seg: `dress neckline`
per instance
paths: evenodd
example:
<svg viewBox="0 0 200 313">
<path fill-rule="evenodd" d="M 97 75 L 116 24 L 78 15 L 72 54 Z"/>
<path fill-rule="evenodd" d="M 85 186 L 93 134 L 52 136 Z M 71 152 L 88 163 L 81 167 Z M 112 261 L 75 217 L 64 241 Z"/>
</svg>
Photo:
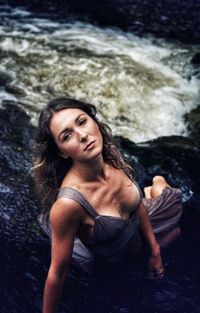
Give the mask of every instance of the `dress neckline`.
<svg viewBox="0 0 200 313">
<path fill-rule="evenodd" d="M 94 214 L 93 219 L 94 217 L 95 221 L 99 219 L 97 218 L 103 217 L 101 218 L 106 218 L 118 220 L 124 222 L 129 222 L 134 214 L 136 210 L 133 211 L 128 218 L 124 219 L 125 218 L 110 215 L 100 214 L 98 213 L 90 203 L 80 191 L 72 187 L 67 187 L 67 186 L 59 189 L 59 193 L 62 190 L 71 190 L 78 194 L 84 201 L 92 211 Z"/>
</svg>

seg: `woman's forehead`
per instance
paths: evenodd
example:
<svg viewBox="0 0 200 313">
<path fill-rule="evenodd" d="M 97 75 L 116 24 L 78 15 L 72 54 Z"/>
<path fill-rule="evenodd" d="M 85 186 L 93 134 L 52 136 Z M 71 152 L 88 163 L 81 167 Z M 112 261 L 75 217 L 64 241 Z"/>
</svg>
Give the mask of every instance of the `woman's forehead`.
<svg viewBox="0 0 200 313">
<path fill-rule="evenodd" d="M 63 127 L 66 127 L 75 121 L 79 116 L 83 115 L 87 115 L 87 113 L 86 113 L 80 109 L 74 108 L 67 108 L 54 113 L 51 119 L 50 126 L 51 131 L 53 132 L 55 129 L 59 131 L 63 129 Z"/>
<path fill-rule="evenodd" d="M 74 119 L 81 114 L 85 114 L 87 115 L 83 110 L 75 108 L 66 108 L 68 109 L 64 109 L 57 112 L 54 112 L 51 121 L 51 123 L 60 122 L 64 121 L 66 122 L 70 121 L 68 122 L 74 121 Z"/>
</svg>

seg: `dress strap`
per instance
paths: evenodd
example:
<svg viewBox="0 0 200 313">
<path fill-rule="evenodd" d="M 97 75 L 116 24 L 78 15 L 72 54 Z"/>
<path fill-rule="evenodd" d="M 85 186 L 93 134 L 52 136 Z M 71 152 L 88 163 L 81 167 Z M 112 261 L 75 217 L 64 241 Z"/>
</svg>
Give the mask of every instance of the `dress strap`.
<svg viewBox="0 0 200 313">
<path fill-rule="evenodd" d="M 68 198 L 73 200 L 79 203 L 86 211 L 88 213 L 93 217 L 95 218 L 100 215 L 95 211 L 95 210 L 85 198 L 82 193 L 75 189 L 71 187 L 65 187 L 61 188 L 58 194 L 57 199 L 60 198 Z"/>
</svg>

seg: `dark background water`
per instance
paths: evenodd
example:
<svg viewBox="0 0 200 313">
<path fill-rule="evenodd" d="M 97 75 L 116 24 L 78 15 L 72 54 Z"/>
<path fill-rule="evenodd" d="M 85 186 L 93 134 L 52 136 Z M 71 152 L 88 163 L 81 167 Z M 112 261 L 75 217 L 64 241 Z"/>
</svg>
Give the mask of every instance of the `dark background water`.
<svg viewBox="0 0 200 313">
<path fill-rule="evenodd" d="M 142 1 L 138 0 L 112 0 L 102 1 L 96 0 L 92 1 L 88 0 L 83 1 L 77 0 L 70 0 L 66 1 L 62 0 L 52 1 L 45 1 L 35 0 L 31 1 L 21 0 L 9 0 L 1 2 L 13 6 L 22 6 L 30 10 L 39 16 L 48 17 L 52 19 L 64 19 L 62 20 L 77 19 L 87 21 L 102 26 L 107 26 L 118 27 L 124 30 L 133 32 L 139 35 L 150 32 L 160 37 L 168 38 L 182 41 L 186 43 L 200 43 L 200 0 L 178 0 L 146 0 Z"/>
<path fill-rule="evenodd" d="M 137 177 L 142 187 L 148 184 L 153 175 L 164 174 L 173 185 L 181 187 L 184 193 L 184 214 L 181 222 L 182 236 L 179 240 L 163 251 L 163 258 L 166 269 L 166 277 L 161 281 L 154 282 L 147 278 L 146 264 L 143 258 L 137 260 L 136 264 L 127 264 L 124 270 L 119 269 L 102 270 L 97 277 L 88 277 L 76 272 L 72 272 L 66 284 L 62 299 L 60 312 L 111 313 L 129 312 L 134 313 L 156 312 L 160 313 L 171 312 L 200 313 L 200 307 L 200 251 L 198 247 L 200 240 L 200 215 L 199 211 L 200 203 L 199 195 L 200 189 L 199 171 L 200 167 L 199 146 L 196 139 L 192 137 L 188 140 L 180 137 L 160 138 L 154 142 L 138 146 L 122 139 L 121 146 L 131 162 L 137 169 Z M 0 190 L 0 306 L 2 313 L 15 313 L 41 312 L 43 287 L 50 262 L 50 241 L 42 232 L 37 221 L 37 217 L 41 209 L 40 203 L 36 199 L 31 175 L 27 175 L 31 165 L 32 146 L 35 129 L 30 123 L 29 117 L 14 103 L 4 103 L 7 110 L 0 110 L 0 141 L 1 145 L 0 158 L 1 177 Z M 5 1 L 0 3 L 9 5 L 16 8 L 23 6 L 29 9 L 37 16 L 61 20 L 72 19 L 82 19 L 103 26 L 113 26 L 134 32 L 140 35 L 150 32 L 162 37 L 178 40 L 189 43 L 199 43 L 199 15 L 200 1 L 93 1 L 34 1 Z"/>
</svg>

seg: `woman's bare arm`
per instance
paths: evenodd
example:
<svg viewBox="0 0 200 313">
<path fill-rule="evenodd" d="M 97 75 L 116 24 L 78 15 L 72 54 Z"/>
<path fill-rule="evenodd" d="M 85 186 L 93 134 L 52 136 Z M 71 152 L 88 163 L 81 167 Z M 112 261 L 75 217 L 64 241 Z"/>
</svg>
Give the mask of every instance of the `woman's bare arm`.
<svg viewBox="0 0 200 313">
<path fill-rule="evenodd" d="M 72 200 L 62 198 L 57 200 L 51 209 L 50 216 L 50 222 L 52 231 L 51 254 L 51 263 L 45 284 L 44 292 L 43 305 L 43 313 L 56 313 L 59 305 L 62 294 L 64 283 L 65 282 L 70 264 L 74 241 L 76 235 L 81 221 L 79 205 Z"/>
<path fill-rule="evenodd" d="M 140 227 L 141 231 L 149 246 L 151 252 L 149 260 L 149 266 L 150 270 L 154 270 L 158 275 L 163 275 L 163 264 L 160 251 L 160 247 L 155 237 L 147 211 L 142 202 L 138 210 L 138 214 Z"/>
</svg>

